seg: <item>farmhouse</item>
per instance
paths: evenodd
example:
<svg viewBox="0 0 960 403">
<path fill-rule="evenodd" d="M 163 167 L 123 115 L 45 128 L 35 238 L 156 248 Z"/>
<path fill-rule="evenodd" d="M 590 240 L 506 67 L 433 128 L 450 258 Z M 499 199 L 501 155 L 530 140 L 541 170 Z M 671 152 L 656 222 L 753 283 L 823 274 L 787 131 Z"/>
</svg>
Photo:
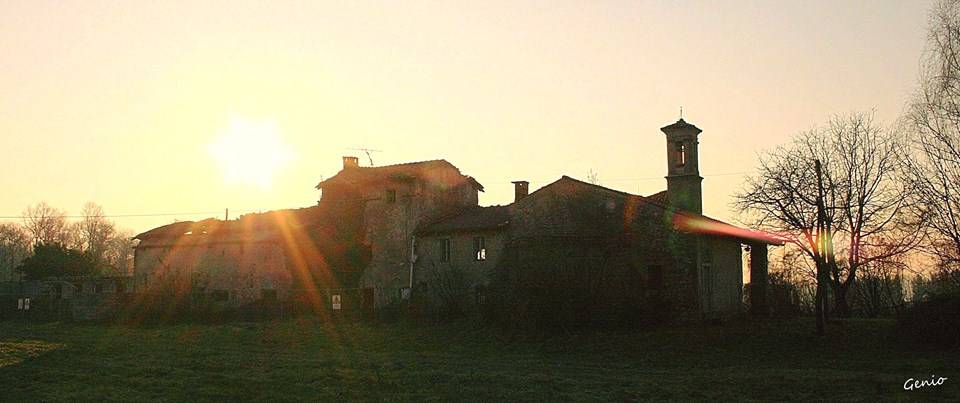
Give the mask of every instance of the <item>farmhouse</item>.
<svg viewBox="0 0 960 403">
<path fill-rule="evenodd" d="M 357 243 L 348 237 L 355 235 L 358 221 L 350 218 L 356 215 L 347 208 L 330 208 L 325 205 L 306 208 L 245 215 L 230 221 L 212 219 L 174 223 L 139 234 L 135 238 L 140 240 L 135 250 L 135 277 L 141 291 L 185 298 L 205 297 L 223 305 L 243 305 L 259 300 L 289 299 L 295 292 L 314 288 L 318 282 L 333 288 L 352 286 L 359 272 L 354 261 L 363 260 L 362 253 L 343 245 Z"/>
<path fill-rule="evenodd" d="M 470 309 L 486 302 L 494 289 L 517 296 L 544 296 L 556 300 L 617 309 L 596 310 L 582 315 L 625 317 L 652 307 L 690 317 L 725 316 L 741 311 L 744 250 L 750 251 L 752 309 L 763 310 L 767 246 L 783 243 L 771 235 L 740 228 L 702 215 L 702 194 L 698 160 L 699 128 L 682 119 L 661 129 L 666 138 L 667 163 L 666 190 L 646 197 L 614 190 L 565 176 L 531 193 L 527 181 L 515 181 L 515 199 L 510 205 L 480 207 L 477 196 L 485 187 L 444 159 L 375 167 L 360 167 L 357 157 L 344 157 L 341 171 L 316 185 L 322 193 L 317 206 L 241 217 L 233 221 L 208 220 L 172 224 L 139 234 L 134 270 L 145 282 L 186 292 L 216 295 L 216 299 L 241 304 L 264 298 L 284 298 L 308 288 L 358 290 L 365 308 L 383 307 L 411 298 L 428 304 L 454 296 Z"/>
<path fill-rule="evenodd" d="M 467 305 L 484 303 L 487 287 L 506 287 L 513 299 L 528 303 L 522 296 L 546 295 L 542 302 L 551 301 L 549 309 L 558 309 L 562 303 L 577 303 L 594 308 L 576 311 L 587 317 L 572 320 L 602 319 L 598 315 L 630 317 L 641 308 L 669 309 L 686 316 L 729 316 L 742 310 L 743 249 L 751 251 L 752 280 L 759 285 L 766 280 L 766 245 L 783 243 L 780 239 L 764 233 L 743 229 L 702 215 L 702 194 L 697 155 L 699 128 L 682 120 L 662 128 L 667 140 L 667 190 L 645 198 L 580 181 L 566 176 L 528 195 L 527 181 L 515 181 L 515 200 L 511 205 L 471 208 L 423 227 L 417 232 L 414 280 L 422 288 L 439 285 L 470 290 Z M 754 287 L 754 309 L 763 310 L 763 287 Z"/>
<path fill-rule="evenodd" d="M 361 213 L 364 228 L 363 241 L 370 249 L 370 262 L 364 269 L 358 286 L 365 290 L 364 300 L 379 306 L 395 302 L 409 291 L 413 263 L 411 253 L 416 229 L 440 217 L 470 208 L 478 206 L 478 193 L 484 190 L 483 186 L 470 176 L 463 175 L 456 167 L 444 160 L 436 160 L 375 167 L 360 167 L 356 157 L 343 157 L 343 170 L 336 175 L 317 184 L 316 188 L 322 191 L 320 205 L 350 206 Z"/>
</svg>

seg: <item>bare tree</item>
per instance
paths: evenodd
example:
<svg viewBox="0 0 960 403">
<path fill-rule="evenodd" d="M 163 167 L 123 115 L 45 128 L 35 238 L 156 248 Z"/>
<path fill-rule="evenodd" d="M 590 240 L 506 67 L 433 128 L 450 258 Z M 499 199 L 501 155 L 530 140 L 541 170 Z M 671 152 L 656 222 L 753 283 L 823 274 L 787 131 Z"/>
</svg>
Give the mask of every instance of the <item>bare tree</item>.
<svg viewBox="0 0 960 403">
<path fill-rule="evenodd" d="M 102 261 L 116 232 L 115 225 L 105 217 L 102 207 L 92 202 L 88 202 L 83 207 L 81 220 L 77 224 L 77 229 L 79 233 L 80 243 L 80 249 L 90 254 L 96 261 Z"/>
<path fill-rule="evenodd" d="M 71 236 L 70 229 L 66 219 L 65 212 L 50 206 L 45 202 L 41 202 L 36 205 L 28 207 L 23 213 L 23 227 L 28 234 L 32 239 L 33 243 L 46 244 L 58 244 L 65 245 L 69 243 Z"/>
<path fill-rule="evenodd" d="M 914 208 L 918 216 L 923 216 L 930 231 L 928 235 L 927 250 L 936 255 L 943 266 L 956 268 L 960 262 L 960 1 L 946 0 L 938 3 L 932 11 L 919 89 L 904 118 L 905 128 L 910 135 L 914 152 L 904 171 L 905 180 L 916 189 Z"/>
<path fill-rule="evenodd" d="M 916 223 L 907 222 L 906 208 L 909 198 L 902 197 L 906 190 L 897 179 L 902 151 L 898 139 L 874 123 L 872 114 L 855 113 L 833 118 L 825 126 L 800 134 L 789 146 L 781 147 L 761 157 L 758 173 L 748 178 L 744 187 L 736 196 L 735 206 L 746 213 L 745 221 L 769 231 L 781 234 L 802 250 L 813 262 L 816 270 L 817 288 L 816 307 L 818 331 L 822 331 L 825 316 L 826 286 L 831 287 L 836 309 L 841 314 L 848 314 L 847 293 L 854 282 L 859 268 L 874 261 L 906 252 L 916 245 L 919 238 Z M 882 240 L 886 246 L 878 255 L 869 252 L 881 250 L 870 246 Z"/>
<path fill-rule="evenodd" d="M 587 173 L 586 181 L 591 184 L 598 185 L 600 185 L 599 175 L 598 171 L 592 168 Z"/>
<path fill-rule="evenodd" d="M 14 273 L 17 266 L 19 266 L 23 259 L 29 256 L 31 251 L 30 238 L 24 230 L 19 226 L 13 223 L 0 223 L 0 281 L 10 281 L 20 279 Z"/>
<path fill-rule="evenodd" d="M 123 276 L 132 274 L 133 267 L 134 249 L 136 241 L 132 239 L 134 234 L 129 230 L 117 230 L 114 234 L 107 242 L 103 257 L 104 261 L 109 267 L 113 275 Z"/>
<path fill-rule="evenodd" d="M 861 273 L 855 287 L 855 292 L 853 296 L 858 302 L 857 304 L 863 314 L 869 317 L 875 317 L 882 314 L 888 314 L 892 312 L 900 312 L 906 300 L 905 286 L 906 280 L 905 274 L 908 270 L 908 266 L 901 255 L 890 258 L 873 262 L 860 268 Z"/>
</svg>

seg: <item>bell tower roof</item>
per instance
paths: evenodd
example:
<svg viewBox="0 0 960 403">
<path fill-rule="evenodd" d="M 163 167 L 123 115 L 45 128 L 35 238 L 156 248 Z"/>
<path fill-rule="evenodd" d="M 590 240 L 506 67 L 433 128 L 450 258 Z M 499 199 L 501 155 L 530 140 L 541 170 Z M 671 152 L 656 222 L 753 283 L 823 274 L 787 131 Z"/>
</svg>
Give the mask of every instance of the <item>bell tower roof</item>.
<svg viewBox="0 0 960 403">
<path fill-rule="evenodd" d="M 661 129 L 664 133 L 669 134 L 674 132 L 687 131 L 694 131 L 696 135 L 703 131 L 694 125 L 687 122 L 681 117 L 677 122 L 671 124 L 663 127 Z"/>
</svg>

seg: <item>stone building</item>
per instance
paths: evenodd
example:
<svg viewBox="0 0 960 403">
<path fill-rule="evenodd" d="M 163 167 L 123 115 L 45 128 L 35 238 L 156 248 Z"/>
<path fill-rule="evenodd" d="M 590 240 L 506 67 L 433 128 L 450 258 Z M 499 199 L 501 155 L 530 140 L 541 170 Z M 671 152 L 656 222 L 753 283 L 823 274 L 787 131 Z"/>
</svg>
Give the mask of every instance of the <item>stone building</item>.
<svg viewBox="0 0 960 403">
<path fill-rule="evenodd" d="M 261 299 L 272 300 L 288 297 L 295 284 L 295 277 L 311 272 L 303 262 L 308 253 L 303 246 L 312 244 L 307 233 L 321 231 L 326 221 L 319 206 L 295 210 L 284 210 L 261 214 L 253 214 L 229 221 L 210 219 L 195 222 L 191 221 L 179 222 L 159 227 L 135 236 L 139 241 L 135 249 L 134 276 L 139 292 L 171 294 L 185 296 L 202 295 L 221 305 L 234 306 L 242 305 Z"/>
<path fill-rule="evenodd" d="M 743 229 L 702 215 L 702 195 L 697 154 L 700 129 L 682 120 L 661 129 L 667 140 L 667 190 L 647 197 L 622 192 L 564 177 L 530 194 L 526 181 L 515 181 L 515 201 L 511 205 L 472 208 L 422 227 L 417 234 L 413 282 L 426 290 L 442 282 L 447 289 L 452 276 L 468 305 L 484 302 L 487 287 L 510 285 L 513 293 L 546 293 L 546 300 L 563 295 L 560 302 L 617 308 L 576 310 L 587 316 L 624 314 L 648 306 L 668 307 L 680 314 L 696 317 L 729 316 L 742 310 L 743 248 L 751 250 L 755 281 L 766 279 L 766 245 L 782 243 L 780 239 L 763 233 Z"/>
<path fill-rule="evenodd" d="M 357 286 L 365 290 L 364 303 L 372 302 L 378 306 L 391 303 L 402 297 L 405 290 L 409 291 L 412 270 L 411 251 L 414 234 L 417 228 L 438 218 L 478 206 L 478 192 L 483 191 L 483 186 L 471 177 L 463 174 L 455 166 L 444 160 L 435 160 L 374 167 L 360 167 L 356 157 L 343 157 L 343 169 L 332 177 L 321 182 L 315 187 L 322 191 L 320 205 L 353 206 L 361 212 L 364 231 L 363 243 L 369 246 L 371 255 Z"/>
<path fill-rule="evenodd" d="M 240 305 L 257 299 L 288 297 L 293 290 L 310 291 L 319 305 L 318 289 L 357 290 L 357 303 L 370 310 L 410 298 L 447 298 L 454 293 L 469 306 L 485 303 L 492 288 L 512 287 L 516 294 L 541 295 L 562 304 L 620 307 L 615 312 L 587 311 L 586 315 L 601 316 L 664 306 L 679 314 L 697 317 L 730 315 L 741 310 L 743 250 L 750 249 L 753 308 L 763 310 L 767 246 L 782 243 L 777 237 L 737 227 L 703 216 L 698 153 L 699 128 L 682 120 L 662 128 L 667 143 L 667 190 L 643 197 L 564 177 L 531 193 L 527 181 L 515 181 L 515 201 L 507 206 L 480 207 L 477 199 L 484 186 L 443 159 L 375 167 L 361 167 L 356 157 L 344 157 L 341 171 L 316 185 L 321 192 L 318 206 L 253 215 L 232 221 L 209 220 L 172 224 L 137 235 L 135 274 L 156 286 L 205 293 Z"/>
</svg>

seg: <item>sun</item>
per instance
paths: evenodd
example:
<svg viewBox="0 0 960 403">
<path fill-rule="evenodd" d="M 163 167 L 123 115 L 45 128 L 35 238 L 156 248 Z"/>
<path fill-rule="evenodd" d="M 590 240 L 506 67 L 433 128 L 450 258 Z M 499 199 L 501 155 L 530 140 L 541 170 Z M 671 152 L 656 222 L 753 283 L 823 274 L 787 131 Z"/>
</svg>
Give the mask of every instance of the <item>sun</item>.
<svg viewBox="0 0 960 403">
<path fill-rule="evenodd" d="M 232 118 L 227 126 L 215 141 L 208 145 L 208 151 L 217 162 L 223 173 L 225 181 L 229 183 L 247 185 L 267 189 L 272 185 L 272 181 L 276 173 L 288 164 L 292 160 L 294 155 L 292 151 L 279 137 L 275 122 L 271 120 L 254 120 L 238 118 Z"/>
</svg>

